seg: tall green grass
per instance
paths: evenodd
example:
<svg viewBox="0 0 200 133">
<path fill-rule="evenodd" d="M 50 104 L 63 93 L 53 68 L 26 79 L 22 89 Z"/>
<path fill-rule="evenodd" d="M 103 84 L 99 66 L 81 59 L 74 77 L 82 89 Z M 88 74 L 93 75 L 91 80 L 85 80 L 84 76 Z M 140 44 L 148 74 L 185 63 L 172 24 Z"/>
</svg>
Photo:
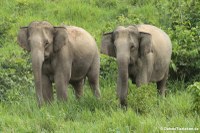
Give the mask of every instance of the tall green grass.
<svg viewBox="0 0 200 133">
<path fill-rule="evenodd" d="M 80 101 L 77 101 L 73 93 L 73 89 L 69 88 L 69 98 L 68 102 L 60 102 L 56 101 L 49 105 L 44 106 L 40 109 L 38 108 L 36 103 L 35 96 L 33 93 L 29 95 L 25 96 L 19 101 L 6 102 L 0 104 L 0 131 L 3 132 L 100 132 L 98 133 L 105 132 L 162 132 L 161 128 L 168 127 L 199 127 L 200 123 L 199 119 L 199 115 L 192 112 L 191 107 L 192 103 L 190 94 L 186 92 L 180 92 L 169 94 L 165 99 L 161 99 L 157 98 L 157 102 L 151 105 L 147 103 L 143 103 L 142 105 L 151 106 L 151 110 L 147 110 L 150 112 L 141 113 L 137 113 L 134 106 L 129 106 L 127 110 L 120 109 L 118 104 L 118 100 L 116 99 L 115 88 L 102 88 L 102 97 L 100 100 L 96 100 L 92 94 L 89 87 L 85 87 L 85 94 Z M 132 91 L 136 89 L 135 87 L 131 87 Z M 156 96 L 151 96 L 151 98 L 156 98 Z"/>
</svg>

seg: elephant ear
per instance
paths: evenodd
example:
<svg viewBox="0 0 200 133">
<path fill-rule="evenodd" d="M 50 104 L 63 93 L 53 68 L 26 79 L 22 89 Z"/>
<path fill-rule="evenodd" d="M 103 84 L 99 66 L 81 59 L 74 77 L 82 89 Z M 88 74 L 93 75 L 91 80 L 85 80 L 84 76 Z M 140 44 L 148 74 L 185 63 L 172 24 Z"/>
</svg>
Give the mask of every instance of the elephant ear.
<svg viewBox="0 0 200 133">
<path fill-rule="evenodd" d="M 151 52 L 152 50 L 152 38 L 151 34 L 143 32 L 140 32 L 139 50 L 140 56 L 144 56 Z"/>
<path fill-rule="evenodd" d="M 21 47 L 26 50 L 28 51 L 32 50 L 30 49 L 30 45 L 28 43 L 28 27 L 21 27 L 18 34 L 17 39 L 18 43 L 20 46 Z"/>
<path fill-rule="evenodd" d="M 114 50 L 113 36 L 113 32 L 111 32 L 103 34 L 101 46 L 101 53 L 104 54 L 114 57 L 116 57 L 115 48 Z"/>
<path fill-rule="evenodd" d="M 54 27 L 55 31 L 54 36 L 54 43 L 53 48 L 54 52 L 56 52 L 60 50 L 65 44 L 67 39 L 67 34 L 65 30 L 66 30 L 65 27 Z"/>
</svg>

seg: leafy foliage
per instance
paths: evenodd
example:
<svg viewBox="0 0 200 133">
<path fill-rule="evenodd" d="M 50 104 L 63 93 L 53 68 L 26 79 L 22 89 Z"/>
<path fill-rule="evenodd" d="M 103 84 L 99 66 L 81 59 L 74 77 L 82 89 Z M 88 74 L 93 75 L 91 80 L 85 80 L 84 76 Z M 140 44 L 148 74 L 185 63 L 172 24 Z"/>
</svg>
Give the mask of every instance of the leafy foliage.
<svg viewBox="0 0 200 133">
<path fill-rule="evenodd" d="M 132 92 L 129 92 L 128 99 L 128 105 L 132 108 L 137 112 L 142 114 L 146 114 L 151 111 L 152 108 L 155 107 L 157 100 L 157 91 L 155 85 L 151 84 L 147 85 L 142 85 L 142 86 L 138 88 L 134 87 L 133 89 L 133 87 L 129 88 L 133 90 L 129 90 Z"/>
<path fill-rule="evenodd" d="M 188 86 L 189 93 L 190 91 L 193 96 L 193 110 L 200 114 L 200 82 L 196 82 L 193 84 Z"/>
<path fill-rule="evenodd" d="M 117 74 L 117 65 L 116 60 L 115 58 L 111 58 L 107 56 L 102 54 L 100 60 L 101 64 L 100 69 L 100 77 L 103 81 L 104 80 L 109 83 L 116 80 Z"/>
<path fill-rule="evenodd" d="M 95 3 L 97 6 L 103 8 L 101 7 L 108 8 L 116 8 L 117 4 L 117 1 L 115 0 L 108 0 L 110 1 L 106 0 L 102 0 L 100 1 L 96 1 Z"/>
<path fill-rule="evenodd" d="M 161 3 L 155 3 L 157 7 L 161 12 L 159 13 L 164 16 L 163 18 L 169 20 L 167 21 L 162 19 L 159 21 L 165 25 L 167 33 L 169 34 L 173 44 L 172 63 L 171 76 L 176 78 L 183 79 L 185 78 L 188 81 L 195 80 L 199 80 L 200 65 L 200 60 L 199 56 L 200 52 L 200 22 L 200 2 L 198 1 L 192 0 L 188 0 L 186 1 L 172 1 L 165 3 L 162 6 Z"/>
<path fill-rule="evenodd" d="M 0 57 L 3 57 L 0 60 L 0 101 L 7 101 L 20 100 L 21 96 L 26 93 L 22 92 L 24 91 L 27 92 L 27 89 L 31 89 L 33 88 L 32 77 L 31 69 L 30 65 L 31 66 L 30 62 L 27 62 L 28 59 L 25 54 L 23 55 L 25 58 L 26 59 L 22 59 L 21 56 L 16 54 L 17 53 L 13 53 L 7 56 L 0 55 Z"/>
</svg>

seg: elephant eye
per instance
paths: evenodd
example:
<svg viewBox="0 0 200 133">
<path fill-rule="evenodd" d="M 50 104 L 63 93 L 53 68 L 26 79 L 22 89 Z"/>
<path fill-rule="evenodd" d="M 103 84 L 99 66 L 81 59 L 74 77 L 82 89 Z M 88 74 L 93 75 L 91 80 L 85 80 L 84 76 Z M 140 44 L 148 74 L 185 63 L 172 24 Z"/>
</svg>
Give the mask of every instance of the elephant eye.
<svg viewBox="0 0 200 133">
<path fill-rule="evenodd" d="M 133 44 L 130 48 L 131 50 L 136 48 L 135 47 Z"/>
<path fill-rule="evenodd" d="M 50 42 L 46 41 L 45 40 L 44 45 L 45 48 L 48 47 L 49 43 Z"/>
</svg>

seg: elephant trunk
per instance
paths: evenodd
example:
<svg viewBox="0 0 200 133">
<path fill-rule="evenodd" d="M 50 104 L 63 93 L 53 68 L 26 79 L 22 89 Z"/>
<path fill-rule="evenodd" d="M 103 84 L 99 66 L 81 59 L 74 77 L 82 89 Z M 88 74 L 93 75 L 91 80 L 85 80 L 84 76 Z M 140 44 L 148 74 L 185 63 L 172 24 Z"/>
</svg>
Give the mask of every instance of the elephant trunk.
<svg viewBox="0 0 200 133">
<path fill-rule="evenodd" d="M 31 50 L 32 63 L 32 67 L 33 71 L 35 84 L 36 92 L 37 99 L 39 106 L 40 107 L 43 103 L 42 85 L 42 66 L 44 59 L 44 54 L 41 50 L 33 48 L 35 49 Z"/>
<path fill-rule="evenodd" d="M 120 102 L 122 106 L 127 106 L 126 99 L 128 92 L 128 75 L 129 77 L 128 71 L 129 57 L 127 56 L 121 55 L 117 55 L 118 71 L 118 75 L 117 90 L 118 97 L 120 98 Z"/>
</svg>

